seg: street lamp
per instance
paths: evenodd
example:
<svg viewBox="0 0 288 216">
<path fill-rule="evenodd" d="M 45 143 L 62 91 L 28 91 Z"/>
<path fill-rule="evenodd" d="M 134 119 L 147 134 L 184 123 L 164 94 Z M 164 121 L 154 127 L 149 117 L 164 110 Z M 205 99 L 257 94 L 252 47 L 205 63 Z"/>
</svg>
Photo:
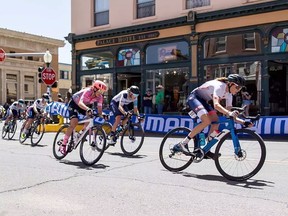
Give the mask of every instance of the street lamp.
<svg viewBox="0 0 288 216">
<path fill-rule="evenodd" d="M 44 55 L 44 62 L 45 62 L 47 67 L 49 67 L 49 66 L 52 61 L 52 56 L 49 51 L 50 50 L 47 50 Z"/>
<path fill-rule="evenodd" d="M 48 49 L 45 53 L 43 59 L 44 57 L 44 61 L 45 63 L 47 68 L 49 67 L 51 62 L 52 62 L 52 56 L 49 51 Z M 47 93 L 50 97 L 51 99 L 51 86 L 48 86 L 47 84 L 47 89 L 46 91 Z"/>
</svg>

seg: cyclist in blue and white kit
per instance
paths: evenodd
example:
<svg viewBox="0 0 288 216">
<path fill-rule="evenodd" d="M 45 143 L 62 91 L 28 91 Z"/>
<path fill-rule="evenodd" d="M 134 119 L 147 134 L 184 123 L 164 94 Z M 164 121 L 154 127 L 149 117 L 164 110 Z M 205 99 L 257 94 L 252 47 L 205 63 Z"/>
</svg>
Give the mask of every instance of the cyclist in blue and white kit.
<svg viewBox="0 0 288 216">
<path fill-rule="evenodd" d="M 218 118 L 217 111 L 227 116 L 233 117 L 235 121 L 246 126 L 246 127 L 250 127 L 254 124 L 245 121 L 237 117 L 239 113 L 238 111 L 230 111 L 232 107 L 232 96 L 238 93 L 242 88 L 245 84 L 245 79 L 241 76 L 237 74 L 231 74 L 227 77 L 222 77 L 211 80 L 206 82 L 199 87 L 193 90 L 188 97 L 187 103 L 191 110 L 195 112 L 201 121 L 197 126 L 192 129 L 192 130 L 184 140 L 178 144 L 176 144 L 172 149 L 176 151 L 189 152 L 187 148 L 187 143 L 195 136 L 203 130 L 207 126 L 211 125 L 210 129 L 209 134 L 214 131 L 218 130 L 219 125 L 215 124 L 211 124 L 211 122 L 217 122 Z M 209 151 L 205 156 L 207 158 L 216 159 L 214 158 L 221 155 L 214 156 L 215 154 Z M 225 99 L 226 103 L 224 108 L 220 103 L 220 101 Z M 210 100 L 213 103 L 210 106 Z"/>
<path fill-rule="evenodd" d="M 108 143 L 109 145 L 113 145 L 116 143 L 117 139 L 115 136 L 115 132 L 118 125 L 121 123 L 121 127 L 126 124 L 127 120 L 128 120 L 127 116 L 131 115 L 132 114 L 128 112 L 129 110 L 128 106 L 133 103 L 133 112 L 138 116 L 139 116 L 138 103 L 138 97 L 140 92 L 138 87 L 133 85 L 131 87 L 126 90 L 123 90 L 115 96 L 112 99 L 110 103 L 110 108 L 112 111 L 115 117 L 115 121 L 112 127 L 110 138 L 109 142 Z M 121 120 L 122 116 L 126 117 L 121 122 Z"/>
<path fill-rule="evenodd" d="M 24 101 L 23 99 L 19 99 L 19 100 L 12 103 L 8 109 L 6 113 L 6 117 L 5 124 L 6 126 L 7 124 L 12 118 L 16 118 L 16 119 L 20 117 L 23 111 L 24 112 L 25 112 L 25 108 Z"/>
<path fill-rule="evenodd" d="M 25 138 L 27 133 L 28 133 L 28 129 L 34 120 L 36 116 L 37 115 L 42 114 L 47 115 L 47 112 L 46 114 L 45 109 L 49 102 L 50 97 L 49 96 L 47 93 L 44 93 L 42 96 L 42 98 L 40 98 L 34 101 L 33 105 L 29 106 L 26 113 L 27 114 L 27 118 L 25 122 L 22 124 L 26 125 L 24 127 L 23 133 L 21 134 L 21 138 L 23 139 Z"/>
</svg>

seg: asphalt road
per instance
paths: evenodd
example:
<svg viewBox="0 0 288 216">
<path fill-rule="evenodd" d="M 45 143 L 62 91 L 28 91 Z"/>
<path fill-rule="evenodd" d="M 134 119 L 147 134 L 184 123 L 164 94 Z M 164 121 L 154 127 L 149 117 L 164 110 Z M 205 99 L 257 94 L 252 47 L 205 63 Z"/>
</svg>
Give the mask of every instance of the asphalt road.
<svg viewBox="0 0 288 216">
<path fill-rule="evenodd" d="M 159 160 L 158 153 L 161 137 L 146 137 L 142 148 L 137 155 L 127 158 L 121 152 L 119 144 L 109 149 L 97 164 L 91 167 L 84 166 L 80 159 L 78 149 L 61 161 L 54 159 L 52 152 L 52 144 L 55 133 L 46 133 L 38 146 L 32 147 L 28 144 L 21 144 L 16 140 L 1 140 L 0 149 L 0 216 L 25 215 L 33 216 L 46 215 L 121 215 L 167 216 L 172 215 L 222 215 L 284 216 L 288 215 L 288 141 L 274 141 L 270 140 L 266 142 L 267 152 L 266 162 L 260 172 L 251 179 L 245 182 L 236 182 L 228 181 L 219 174 L 212 160 L 205 160 L 197 164 L 193 164 L 181 173 L 174 173 L 167 171 L 163 168 Z M 14 137 L 19 137 L 19 131 Z"/>
</svg>

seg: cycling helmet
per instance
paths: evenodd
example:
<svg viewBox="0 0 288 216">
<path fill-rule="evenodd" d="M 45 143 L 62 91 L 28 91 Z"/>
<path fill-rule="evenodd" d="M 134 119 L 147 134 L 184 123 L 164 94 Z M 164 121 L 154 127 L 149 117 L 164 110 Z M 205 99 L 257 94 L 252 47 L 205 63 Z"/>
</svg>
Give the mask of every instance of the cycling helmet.
<svg viewBox="0 0 288 216">
<path fill-rule="evenodd" d="M 245 79 L 241 76 L 238 74 L 230 74 L 228 77 L 228 81 L 231 82 L 232 82 L 240 86 L 244 86 L 245 84 Z"/>
<path fill-rule="evenodd" d="M 99 80 L 95 80 L 93 86 L 95 88 L 102 91 L 107 91 L 107 85 L 103 82 Z"/>
<path fill-rule="evenodd" d="M 24 100 L 23 99 L 19 99 L 18 102 L 18 103 L 23 105 L 24 104 Z"/>
<path fill-rule="evenodd" d="M 49 98 L 50 99 L 48 94 L 46 93 L 45 92 L 42 96 L 43 99 L 47 102 L 49 102 Z"/>
<path fill-rule="evenodd" d="M 134 94 L 135 94 L 139 95 L 140 93 L 139 87 L 137 86 L 132 85 L 128 90 L 129 91 Z"/>
</svg>

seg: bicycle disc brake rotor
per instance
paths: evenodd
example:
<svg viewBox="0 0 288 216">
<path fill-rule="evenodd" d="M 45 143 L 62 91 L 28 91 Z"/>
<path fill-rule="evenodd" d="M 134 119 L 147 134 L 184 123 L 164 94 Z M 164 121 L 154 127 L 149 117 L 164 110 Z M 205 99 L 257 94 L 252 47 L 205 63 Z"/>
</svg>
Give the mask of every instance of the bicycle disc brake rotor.
<svg viewBox="0 0 288 216">
<path fill-rule="evenodd" d="M 238 153 L 239 154 L 235 154 L 234 156 L 236 160 L 241 161 L 245 160 L 247 156 L 247 152 L 245 150 L 241 149 Z"/>
</svg>

